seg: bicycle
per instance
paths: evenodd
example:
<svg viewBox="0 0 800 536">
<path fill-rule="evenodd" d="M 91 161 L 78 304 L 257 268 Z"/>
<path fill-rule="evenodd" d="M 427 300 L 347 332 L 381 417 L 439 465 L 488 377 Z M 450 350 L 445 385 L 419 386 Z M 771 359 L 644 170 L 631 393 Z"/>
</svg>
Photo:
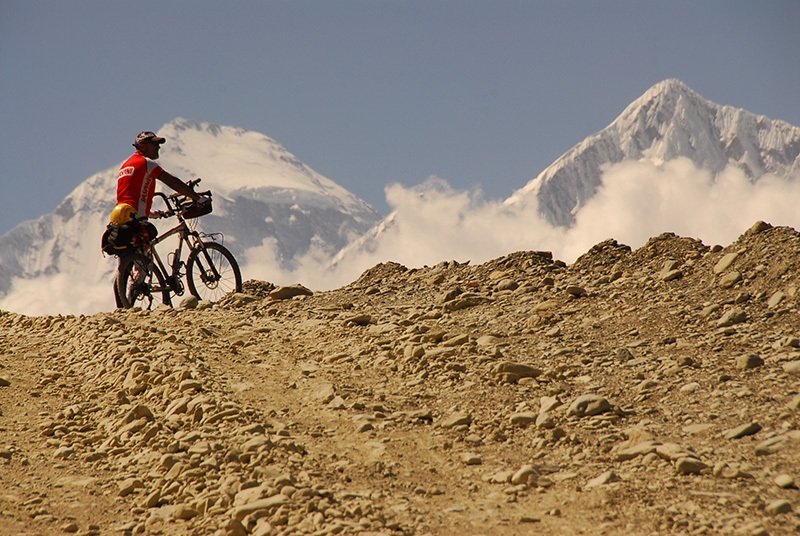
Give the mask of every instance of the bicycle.
<svg viewBox="0 0 800 536">
<path fill-rule="evenodd" d="M 150 217 L 154 219 L 177 217 L 179 224 L 157 237 L 140 245 L 135 251 L 122 257 L 117 273 L 116 290 L 123 308 L 139 306 L 143 309 L 150 309 L 161 304 L 172 306 L 170 294 L 184 295 L 185 289 L 181 278 L 185 276 L 189 292 L 200 300 L 216 301 L 232 291 L 242 292 L 242 279 L 239 266 L 231 252 L 215 239 L 222 234 L 207 234 L 198 232 L 189 221 L 212 212 L 211 191 L 198 193 L 207 197 L 209 201 L 199 204 L 180 194 L 166 195 L 160 192 L 154 194 L 164 199 L 167 211 L 151 211 Z M 169 272 L 154 246 L 175 235 L 178 235 L 178 246 L 172 254 Z M 185 242 L 189 252 L 186 262 L 182 261 L 182 249 Z M 192 188 L 199 183 L 200 178 L 187 183 Z"/>
</svg>

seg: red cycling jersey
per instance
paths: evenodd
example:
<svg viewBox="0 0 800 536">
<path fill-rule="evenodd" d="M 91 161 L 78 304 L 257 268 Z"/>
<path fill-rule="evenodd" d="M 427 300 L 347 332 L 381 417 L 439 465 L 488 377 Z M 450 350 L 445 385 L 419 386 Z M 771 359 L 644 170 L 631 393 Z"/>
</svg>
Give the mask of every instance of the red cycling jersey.
<svg viewBox="0 0 800 536">
<path fill-rule="evenodd" d="M 134 208 L 138 216 L 148 217 L 149 215 L 155 191 L 155 181 L 163 170 L 156 162 L 147 158 L 137 150 L 130 158 L 123 163 L 119 171 L 117 189 L 117 204 L 126 203 Z"/>
</svg>

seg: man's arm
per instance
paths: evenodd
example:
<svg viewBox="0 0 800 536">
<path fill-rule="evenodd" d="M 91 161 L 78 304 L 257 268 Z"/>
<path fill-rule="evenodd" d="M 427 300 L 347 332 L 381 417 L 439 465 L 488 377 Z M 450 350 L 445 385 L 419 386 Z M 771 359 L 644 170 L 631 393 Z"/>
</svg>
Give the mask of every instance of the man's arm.
<svg viewBox="0 0 800 536">
<path fill-rule="evenodd" d="M 199 203 L 203 198 L 192 190 L 189 186 L 180 179 L 172 175 L 165 171 L 164 171 L 156 178 L 167 186 L 178 193 L 186 196 Z"/>
</svg>

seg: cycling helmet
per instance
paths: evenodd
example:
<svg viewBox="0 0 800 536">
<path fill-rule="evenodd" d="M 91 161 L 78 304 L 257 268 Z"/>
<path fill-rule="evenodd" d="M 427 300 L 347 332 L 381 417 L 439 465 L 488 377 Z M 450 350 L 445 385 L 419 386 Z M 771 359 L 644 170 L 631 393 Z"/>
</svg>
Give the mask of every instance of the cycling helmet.
<svg viewBox="0 0 800 536">
<path fill-rule="evenodd" d="M 131 205 L 124 203 L 120 203 L 112 210 L 110 218 L 110 223 L 117 225 L 123 225 L 133 220 L 136 212 Z"/>
</svg>

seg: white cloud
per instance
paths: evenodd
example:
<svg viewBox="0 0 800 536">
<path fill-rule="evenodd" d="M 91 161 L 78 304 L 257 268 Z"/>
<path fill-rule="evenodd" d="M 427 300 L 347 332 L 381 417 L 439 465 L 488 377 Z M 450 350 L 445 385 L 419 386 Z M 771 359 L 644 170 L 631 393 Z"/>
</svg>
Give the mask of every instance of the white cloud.
<svg viewBox="0 0 800 536">
<path fill-rule="evenodd" d="M 628 162 L 607 166 L 603 173 L 603 184 L 595 196 L 577 213 L 575 225 L 568 229 L 552 227 L 539 216 L 536 208 L 525 204 L 508 205 L 483 199 L 480 190 L 458 191 L 451 188 L 443 179 L 432 177 L 419 186 L 408 188 L 395 184 L 386 188 L 387 200 L 394 210 L 393 223 L 366 248 L 350 252 L 332 269 L 326 266 L 327 257 L 316 252 L 298 261 L 300 267 L 291 274 L 279 274 L 291 281 L 301 281 L 313 289 L 330 289 L 352 282 L 365 270 L 380 262 L 393 261 L 412 267 L 432 265 L 444 260 L 471 261 L 474 265 L 519 250 L 541 250 L 553 252 L 554 257 L 570 263 L 601 241 L 612 238 L 635 249 L 645 244 L 649 238 L 667 231 L 701 240 L 707 244 L 729 245 L 758 220 L 800 229 L 800 182 L 767 176 L 752 184 L 740 169 L 730 167 L 714 179 L 709 172 L 697 168 L 689 159 L 677 159 L 666 163 Z"/>
<path fill-rule="evenodd" d="M 66 315 L 91 314 L 101 311 L 109 311 L 114 309 L 113 280 L 94 282 L 86 280 L 85 274 L 62 273 L 33 279 L 13 279 L 11 291 L 0 302 L 0 309 L 33 316 L 38 315 Z"/>
<path fill-rule="evenodd" d="M 571 247 L 561 250 L 564 260 L 570 262 L 593 245 L 607 238 L 614 238 L 635 248 L 640 247 L 651 237 L 667 231 L 701 240 L 705 243 L 727 245 L 734 241 L 756 221 L 763 220 L 775 225 L 800 227 L 800 204 L 796 203 L 800 192 L 800 182 L 787 180 L 774 176 L 765 176 L 753 184 L 739 168 L 729 167 L 714 179 L 709 172 L 696 168 L 690 160 L 681 158 L 660 164 L 645 161 L 621 163 L 606 167 L 603 174 L 603 185 L 597 193 L 576 215 L 576 223 L 569 231 Z"/>
</svg>

